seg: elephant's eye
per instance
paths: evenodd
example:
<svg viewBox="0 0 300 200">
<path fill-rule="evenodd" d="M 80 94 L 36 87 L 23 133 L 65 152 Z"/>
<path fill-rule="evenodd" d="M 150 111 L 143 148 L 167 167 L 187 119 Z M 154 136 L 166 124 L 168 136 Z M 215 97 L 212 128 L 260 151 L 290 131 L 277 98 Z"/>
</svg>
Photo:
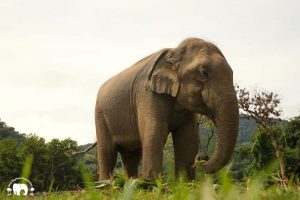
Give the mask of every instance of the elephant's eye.
<svg viewBox="0 0 300 200">
<path fill-rule="evenodd" d="M 208 70 L 206 68 L 202 67 L 201 67 L 198 69 L 199 73 L 199 79 L 200 81 L 204 81 L 207 80 L 208 76 Z"/>
</svg>

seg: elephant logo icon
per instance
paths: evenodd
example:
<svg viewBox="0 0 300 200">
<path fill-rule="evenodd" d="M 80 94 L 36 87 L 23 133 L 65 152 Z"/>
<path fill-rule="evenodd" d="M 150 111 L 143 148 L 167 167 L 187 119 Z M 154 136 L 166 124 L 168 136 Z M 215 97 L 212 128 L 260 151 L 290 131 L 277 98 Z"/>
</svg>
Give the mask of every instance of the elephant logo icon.
<svg viewBox="0 0 300 200">
<path fill-rule="evenodd" d="M 13 194 L 19 196 L 27 196 L 28 192 L 29 191 L 30 191 L 30 195 L 33 195 L 34 188 L 33 188 L 32 184 L 28 179 L 21 177 L 20 177 L 12 180 L 9 184 L 7 189 L 8 195 L 12 195 Z"/>
<path fill-rule="evenodd" d="M 28 188 L 26 184 L 14 183 L 13 186 L 13 190 L 14 194 L 18 196 L 22 195 L 26 196 L 28 192 Z"/>
</svg>

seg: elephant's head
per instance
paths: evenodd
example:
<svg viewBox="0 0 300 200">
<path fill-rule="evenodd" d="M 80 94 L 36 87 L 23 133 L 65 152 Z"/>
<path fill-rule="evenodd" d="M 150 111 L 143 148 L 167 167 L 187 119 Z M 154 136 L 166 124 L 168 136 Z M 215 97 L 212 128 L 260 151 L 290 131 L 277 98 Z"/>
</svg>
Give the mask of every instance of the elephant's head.
<svg viewBox="0 0 300 200">
<path fill-rule="evenodd" d="M 235 146 L 238 132 L 239 118 L 238 105 L 235 91 L 233 83 L 233 72 L 220 50 L 215 45 L 200 39 L 194 38 L 190 38 L 183 41 L 177 48 L 171 49 L 165 49 L 159 52 L 154 59 L 148 73 L 149 87 L 153 92 L 170 95 L 175 98 L 177 109 L 185 109 L 197 113 L 203 114 L 211 118 L 216 125 L 218 131 L 216 148 L 213 155 L 203 166 L 206 173 L 212 173 L 222 168 L 228 161 L 231 157 Z"/>
</svg>

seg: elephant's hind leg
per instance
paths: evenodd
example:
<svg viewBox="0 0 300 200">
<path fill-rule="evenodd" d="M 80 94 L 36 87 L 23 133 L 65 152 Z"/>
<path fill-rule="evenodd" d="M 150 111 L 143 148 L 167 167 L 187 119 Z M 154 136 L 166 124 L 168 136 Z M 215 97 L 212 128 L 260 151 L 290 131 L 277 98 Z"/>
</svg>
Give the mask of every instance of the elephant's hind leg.
<svg viewBox="0 0 300 200">
<path fill-rule="evenodd" d="M 138 166 L 140 162 L 141 158 L 141 149 L 136 150 L 132 151 L 129 151 L 123 150 L 121 148 L 120 152 L 122 160 L 124 172 L 125 173 L 123 174 L 129 178 L 137 178 L 138 176 Z"/>
<path fill-rule="evenodd" d="M 96 121 L 95 119 L 96 124 L 97 144 L 98 159 L 99 173 L 99 180 L 103 180 L 110 179 L 113 175 L 114 169 L 116 164 L 117 156 L 117 150 L 116 146 L 113 141 L 111 135 L 108 130 L 104 119 L 101 117 L 97 117 L 97 113 L 96 116 Z"/>
<path fill-rule="evenodd" d="M 113 178 L 114 169 L 116 165 L 117 156 L 117 152 L 115 147 L 111 146 L 112 147 L 100 148 L 98 146 L 98 152 L 99 176 L 99 180 L 103 180 L 110 179 L 112 176 Z"/>
</svg>

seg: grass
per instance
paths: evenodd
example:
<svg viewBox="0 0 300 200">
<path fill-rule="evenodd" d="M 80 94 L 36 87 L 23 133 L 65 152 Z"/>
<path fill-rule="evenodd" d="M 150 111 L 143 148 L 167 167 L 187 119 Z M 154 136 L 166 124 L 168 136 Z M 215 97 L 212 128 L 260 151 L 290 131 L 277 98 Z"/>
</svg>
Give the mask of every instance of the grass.
<svg viewBox="0 0 300 200">
<path fill-rule="evenodd" d="M 86 189 L 75 191 L 49 192 L 45 193 L 35 193 L 34 199 L 41 199 L 54 200 L 65 199 L 70 200 L 85 199 L 89 200 L 106 199 L 116 199 L 120 200 L 139 199 L 172 199 L 179 200 L 190 199 L 188 200 L 199 199 L 207 200 L 216 199 L 228 200 L 241 199 L 246 200 L 275 199 L 300 200 L 300 187 L 295 185 L 290 184 L 287 188 L 283 188 L 278 185 L 266 185 L 266 177 L 259 175 L 251 177 L 246 181 L 241 183 L 236 183 L 231 179 L 229 168 L 227 167 L 215 175 L 206 175 L 202 174 L 198 175 L 197 181 L 187 182 L 184 178 L 163 180 L 159 179 L 151 181 L 147 181 L 140 179 L 130 179 L 126 180 L 122 178 L 117 178 L 110 181 L 104 181 L 92 183 L 87 171 L 83 169 L 82 172 Z M 0 200 L 13 199 L 21 199 L 14 196 L 7 196 L 6 191 L 2 191 L 0 194 Z"/>
<path fill-rule="evenodd" d="M 108 180 L 97 182 L 93 182 L 90 173 L 83 164 L 81 167 L 81 174 L 84 181 L 84 189 L 79 189 L 75 191 L 53 191 L 52 184 L 47 192 L 39 192 L 34 194 L 34 196 L 28 196 L 28 199 L 65 200 L 75 200 L 79 199 L 90 200 L 104 199 L 129 200 L 133 199 L 182 200 L 192 200 L 196 199 L 205 200 L 212 200 L 216 199 L 225 200 L 267 200 L 272 199 L 285 200 L 300 200 L 300 181 L 296 177 L 291 178 L 291 182 L 288 186 L 284 188 L 274 182 L 270 185 L 270 175 L 268 175 L 272 168 L 267 169 L 250 177 L 245 182 L 234 182 L 230 173 L 230 169 L 231 165 L 228 165 L 215 175 L 204 175 L 199 169 L 195 181 L 186 181 L 183 175 L 176 180 L 173 173 L 169 173 L 168 179 L 158 179 L 151 181 L 140 179 L 126 179 L 119 177 L 112 180 Z M 23 177 L 29 177 L 33 158 L 29 156 L 24 164 L 22 172 Z M 7 196 L 6 189 L 0 192 L 0 200 L 21 199 L 25 199 L 17 196 Z M 201 160 L 197 165 L 202 165 Z"/>
</svg>

